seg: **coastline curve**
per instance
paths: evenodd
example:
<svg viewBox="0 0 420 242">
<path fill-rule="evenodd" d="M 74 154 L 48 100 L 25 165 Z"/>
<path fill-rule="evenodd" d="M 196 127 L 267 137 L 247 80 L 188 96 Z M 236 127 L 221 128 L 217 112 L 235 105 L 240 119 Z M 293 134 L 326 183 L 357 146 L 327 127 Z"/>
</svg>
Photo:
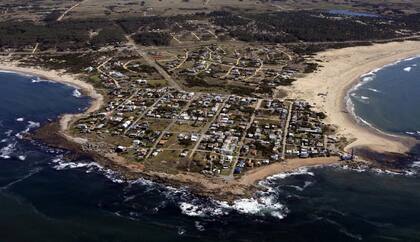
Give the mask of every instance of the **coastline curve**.
<svg viewBox="0 0 420 242">
<path fill-rule="evenodd" d="M 394 42 L 383 44 L 376 44 L 369 46 L 351 47 L 340 49 L 328 50 L 317 54 L 313 59 L 320 60 L 321 68 L 316 72 L 307 75 L 298 79 L 290 89 L 290 97 L 304 99 L 308 101 L 318 110 L 327 114 L 326 123 L 330 124 L 336 127 L 338 136 L 347 138 L 349 143 L 344 149 L 348 151 L 353 148 L 367 148 L 377 152 L 406 154 L 417 142 L 414 138 L 406 136 L 391 135 L 365 125 L 361 125 L 348 109 L 347 97 L 350 90 L 359 84 L 360 80 L 368 74 L 376 71 L 404 60 L 417 57 L 420 53 L 420 41 L 407 41 L 403 42 Z"/>
</svg>

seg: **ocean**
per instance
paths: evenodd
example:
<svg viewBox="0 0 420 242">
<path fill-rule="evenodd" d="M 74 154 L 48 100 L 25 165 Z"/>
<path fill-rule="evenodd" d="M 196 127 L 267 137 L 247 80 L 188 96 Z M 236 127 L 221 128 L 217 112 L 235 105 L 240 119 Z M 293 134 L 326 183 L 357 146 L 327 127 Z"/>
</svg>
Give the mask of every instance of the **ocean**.
<svg viewBox="0 0 420 242">
<path fill-rule="evenodd" d="M 402 175 L 380 170 L 354 169 L 332 166 L 307 169 L 303 168 L 293 172 L 275 175 L 259 183 L 265 189 L 256 194 L 256 198 L 239 200 L 230 205 L 223 202 L 197 196 L 188 192 L 187 188 L 176 189 L 146 180 L 126 181 L 113 171 L 105 169 L 90 160 L 67 162 L 62 159 L 66 151 L 47 147 L 41 143 L 20 139 L 25 132 L 30 132 L 51 119 L 56 119 L 60 114 L 81 112 L 88 107 L 90 99 L 82 96 L 72 87 L 43 80 L 29 76 L 0 72 L 0 242 L 29 241 L 174 241 L 320 241 L 420 241 L 420 180 L 417 174 L 420 170 L 420 162 L 414 163 Z"/>
<path fill-rule="evenodd" d="M 379 69 L 373 71 L 362 76 L 361 82 L 352 89 L 349 93 L 350 101 L 349 105 L 353 112 L 362 124 L 369 125 L 389 134 L 406 135 L 420 139 L 420 94 L 420 58 L 411 58 L 390 64 Z"/>
</svg>

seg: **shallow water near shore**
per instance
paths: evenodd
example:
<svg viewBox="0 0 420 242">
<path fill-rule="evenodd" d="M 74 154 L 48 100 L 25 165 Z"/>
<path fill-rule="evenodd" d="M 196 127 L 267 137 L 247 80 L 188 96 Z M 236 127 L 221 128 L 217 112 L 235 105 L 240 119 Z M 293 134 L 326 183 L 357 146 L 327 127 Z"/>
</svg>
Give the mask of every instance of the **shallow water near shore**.
<svg viewBox="0 0 420 242">
<path fill-rule="evenodd" d="M 416 58 L 412 58 L 388 65 L 382 68 L 362 76 L 361 81 L 349 92 L 350 102 L 350 107 L 354 113 L 363 124 L 372 126 L 380 130 L 391 134 L 411 136 L 420 139 L 420 76 L 420 57 Z"/>
<path fill-rule="evenodd" d="M 74 88 L 50 82 L 39 82 L 33 77 L 0 72 L 0 241 L 240 241 L 420 241 L 420 209 L 418 205 L 420 198 L 420 180 L 417 174 L 420 170 L 420 162 L 415 164 L 403 175 L 373 171 L 352 170 L 335 167 L 300 169 L 294 172 L 276 175 L 265 180 L 259 184 L 266 189 L 256 194 L 256 199 L 240 200 L 230 205 L 222 202 L 195 196 L 186 189 L 176 189 L 160 185 L 143 179 L 127 182 L 112 171 L 104 169 L 90 160 L 67 162 L 62 159 L 65 151 L 48 148 L 39 143 L 25 141 L 19 138 L 24 132 L 28 132 L 63 113 L 75 113 L 86 109 L 90 99 L 74 94 Z"/>
</svg>

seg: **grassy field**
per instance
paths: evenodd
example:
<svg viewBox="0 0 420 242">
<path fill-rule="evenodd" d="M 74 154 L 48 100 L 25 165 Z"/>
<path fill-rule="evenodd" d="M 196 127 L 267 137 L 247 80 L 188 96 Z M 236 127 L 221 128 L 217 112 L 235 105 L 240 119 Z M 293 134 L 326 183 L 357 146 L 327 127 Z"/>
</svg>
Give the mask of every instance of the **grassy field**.
<svg viewBox="0 0 420 242">
<path fill-rule="evenodd" d="M 139 1 L 131 0 L 41 0 L 36 1 L 28 0 L 14 1 L 4 0 L 0 0 L 0 21 L 14 19 L 39 21 L 46 18 L 51 19 L 58 19 L 63 13 L 72 8 L 63 19 L 74 18 L 78 19 L 83 18 L 96 18 L 100 17 L 115 18 L 134 16 L 144 16 L 157 15 L 164 16 L 182 14 L 191 14 L 199 12 L 208 12 L 218 10 L 237 10 L 245 12 L 254 11 L 275 11 L 311 9 L 350 9 L 364 11 L 378 11 L 399 10 L 406 12 L 416 12 L 420 10 L 420 1 L 392 0 L 354 0 L 350 2 L 345 0 L 305 0 L 297 1 L 293 0 L 275 1 L 239 0 L 171 0 L 166 1 L 148 0 Z"/>
</svg>

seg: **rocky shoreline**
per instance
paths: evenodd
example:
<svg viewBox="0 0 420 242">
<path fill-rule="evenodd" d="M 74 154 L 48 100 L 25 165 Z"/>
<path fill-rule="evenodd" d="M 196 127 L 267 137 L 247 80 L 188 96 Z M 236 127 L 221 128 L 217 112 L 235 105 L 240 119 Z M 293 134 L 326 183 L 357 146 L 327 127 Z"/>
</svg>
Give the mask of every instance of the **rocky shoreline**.
<svg viewBox="0 0 420 242">
<path fill-rule="evenodd" d="M 63 149 L 71 152 L 64 158 L 74 161 L 82 158 L 93 160 L 105 168 L 108 168 L 119 173 L 123 177 L 128 180 L 135 180 L 139 178 L 144 178 L 149 180 L 178 188 L 183 187 L 188 187 L 188 189 L 196 195 L 210 197 L 219 200 L 230 202 L 239 199 L 252 197 L 258 186 L 256 185 L 245 186 L 235 182 L 229 181 L 225 181 L 221 179 L 208 178 L 200 174 L 195 175 L 186 173 L 177 178 L 177 175 L 171 175 L 154 172 L 142 171 L 138 169 L 131 169 L 114 161 L 109 158 L 97 153 L 93 151 L 84 151 L 81 144 L 71 141 L 61 133 L 59 121 L 54 121 L 43 126 L 27 136 L 26 139 L 39 141 L 50 147 Z M 216 182 L 217 186 L 211 188 L 204 186 L 204 183 L 200 183 L 194 180 L 198 178 L 203 180 L 199 181 Z"/>
</svg>

